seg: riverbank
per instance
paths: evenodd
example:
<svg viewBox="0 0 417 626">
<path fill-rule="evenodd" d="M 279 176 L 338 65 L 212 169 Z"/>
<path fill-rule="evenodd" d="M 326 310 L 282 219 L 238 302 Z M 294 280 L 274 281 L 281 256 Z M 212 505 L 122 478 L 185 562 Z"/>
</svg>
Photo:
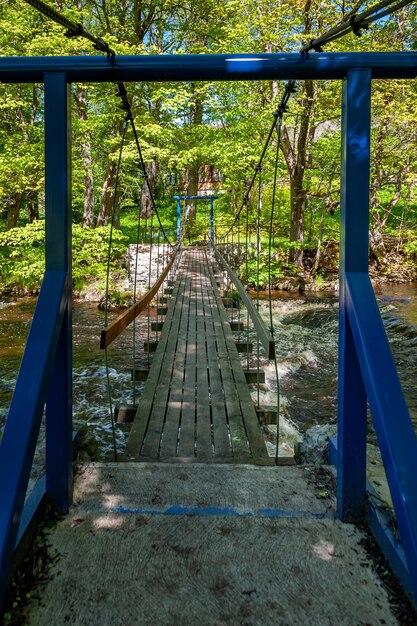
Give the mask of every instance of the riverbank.
<svg viewBox="0 0 417 626">
<path fill-rule="evenodd" d="M 305 249 L 303 268 L 298 269 L 280 260 L 279 278 L 272 276 L 272 289 L 294 294 L 338 293 L 339 241 L 324 242 L 318 269 L 313 266 L 317 249 Z M 111 270 L 109 281 L 109 308 L 122 308 L 132 305 L 135 288 L 137 294 L 144 293 L 155 281 L 163 260 L 161 251 L 154 245 L 151 252 L 149 245 L 143 244 L 138 246 L 131 244 L 124 255 L 119 260 L 117 267 Z M 388 237 L 385 240 L 385 257 L 379 260 L 370 259 L 369 272 L 372 283 L 377 287 L 387 284 L 409 284 L 417 281 L 417 259 L 407 254 L 396 238 Z M 106 281 L 102 278 L 85 273 L 81 285 L 79 279 L 74 288 L 74 301 L 81 302 L 104 303 Z M 0 283 L 0 297 L 7 300 L 38 295 L 39 287 L 26 288 L 18 283 L 6 287 Z M 267 285 L 258 285 L 261 290 L 267 289 Z"/>
</svg>

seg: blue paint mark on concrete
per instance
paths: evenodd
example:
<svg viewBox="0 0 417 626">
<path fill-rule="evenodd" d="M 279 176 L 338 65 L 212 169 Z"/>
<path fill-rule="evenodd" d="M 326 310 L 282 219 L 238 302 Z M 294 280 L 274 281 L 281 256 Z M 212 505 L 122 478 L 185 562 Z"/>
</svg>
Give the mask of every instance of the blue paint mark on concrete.
<svg viewBox="0 0 417 626">
<path fill-rule="evenodd" d="M 301 511 L 290 511 L 279 509 L 262 508 L 254 511 L 243 511 L 229 507 L 201 507 L 177 505 L 172 505 L 165 508 L 147 507 L 130 507 L 121 505 L 107 508 L 97 505 L 86 504 L 80 506 L 81 510 L 96 511 L 102 513 L 148 515 L 204 516 L 233 517 L 256 518 L 254 517 L 272 518 L 301 519 L 335 519 L 335 513 L 331 510 L 320 513 L 313 513 Z"/>
<path fill-rule="evenodd" d="M 260 517 L 264 517 L 275 518 L 298 519 L 335 519 L 335 513 L 331 510 L 320 513 L 299 512 L 295 511 L 289 511 L 278 509 L 272 509 L 265 508 L 257 510 Z"/>
</svg>

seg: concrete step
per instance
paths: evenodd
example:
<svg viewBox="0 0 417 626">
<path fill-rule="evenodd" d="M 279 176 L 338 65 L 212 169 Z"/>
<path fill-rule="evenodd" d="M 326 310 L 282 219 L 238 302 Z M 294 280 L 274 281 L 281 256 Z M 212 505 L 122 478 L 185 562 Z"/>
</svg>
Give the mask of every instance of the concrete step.
<svg viewBox="0 0 417 626">
<path fill-rule="evenodd" d="M 200 624 L 206 626 L 225 624 L 266 624 L 299 626 L 371 624 L 396 625 L 397 621 L 391 612 L 387 594 L 381 585 L 363 545 L 363 533 L 353 526 L 336 521 L 333 498 L 321 498 L 305 467 L 259 467 L 240 465 L 206 465 L 129 463 L 89 464 L 76 477 L 73 506 L 69 514 L 48 531 L 50 560 L 48 579 L 32 594 L 22 622 L 34 626 L 69 623 L 73 626 L 113 624 L 140 624 L 156 626 L 171 624 Z"/>
</svg>

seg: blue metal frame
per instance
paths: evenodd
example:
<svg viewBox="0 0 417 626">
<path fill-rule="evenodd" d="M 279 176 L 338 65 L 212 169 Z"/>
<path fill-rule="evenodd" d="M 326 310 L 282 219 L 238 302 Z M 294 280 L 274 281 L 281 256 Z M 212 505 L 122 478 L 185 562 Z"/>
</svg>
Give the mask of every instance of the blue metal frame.
<svg viewBox="0 0 417 626">
<path fill-rule="evenodd" d="M 338 507 L 341 518 L 347 521 L 358 521 L 363 519 L 366 494 L 366 434 L 367 400 L 346 310 L 346 284 L 345 277 L 348 272 L 368 272 L 369 187 L 370 149 L 370 99 L 371 75 L 369 70 L 350 71 L 343 84 L 342 107 L 342 157 L 341 180 L 341 228 L 339 294 L 339 358 L 338 431 L 339 435 L 338 486 Z"/>
<path fill-rule="evenodd" d="M 70 203 L 71 183 L 69 88 L 71 82 L 218 80 L 344 79 L 343 94 L 340 305 L 338 475 L 338 514 L 345 521 L 363 521 L 369 504 L 366 499 L 366 409 L 369 402 L 395 509 L 402 545 L 397 547 L 389 538 L 387 529 L 375 514 L 370 520 L 371 527 L 391 560 L 394 551 L 407 569 L 411 587 L 417 600 L 417 443 L 369 279 L 367 265 L 368 251 L 370 103 L 370 87 L 372 78 L 415 78 L 417 74 L 417 53 L 337 53 L 230 55 L 133 56 L 110 59 L 99 57 L 10 57 L 0 59 L 0 82 L 45 82 L 46 236 L 46 271 L 30 331 L 0 448 L 0 603 L 4 595 L 21 519 L 25 495 L 43 411 L 46 404 L 46 481 L 39 483 L 35 504 L 41 501 L 45 490 L 55 509 L 65 513 L 71 501 L 71 219 Z M 214 231 L 213 197 L 196 197 L 210 200 L 210 238 Z"/>
<path fill-rule="evenodd" d="M 71 358 L 72 341 L 71 326 L 71 181 L 69 87 L 65 74 L 45 75 L 45 126 L 46 224 L 46 268 L 0 447 L 0 607 L 6 590 L 10 568 L 18 535 L 27 487 L 44 409 L 46 404 L 46 493 L 55 509 L 63 513 L 67 511 L 71 500 L 72 480 L 72 423 L 71 400 L 72 371 Z"/>
<path fill-rule="evenodd" d="M 177 241 L 180 237 L 181 233 L 181 200 L 201 200 L 210 201 L 210 216 L 209 220 L 210 228 L 209 232 L 210 240 L 214 243 L 214 200 L 218 199 L 219 196 L 215 195 L 198 196 L 186 195 L 176 195 L 172 197 L 177 201 Z"/>
<path fill-rule="evenodd" d="M 344 79 L 350 69 L 370 69 L 374 78 L 415 78 L 417 74 L 417 54 L 413 52 L 314 53 L 305 54 L 293 53 L 257 54 L 172 55 L 148 56 L 117 56 L 113 59 L 98 56 L 86 57 L 5 57 L 0 59 L 0 81 L 8 83 L 43 82 L 45 72 L 60 72 L 65 73 L 69 82 L 110 82 L 124 81 L 128 82 L 181 81 L 220 81 L 265 80 Z"/>
<path fill-rule="evenodd" d="M 177 241 L 180 239 L 181 235 L 181 196 L 173 196 L 177 203 L 177 227 L 176 229 Z"/>
<path fill-rule="evenodd" d="M 339 392 L 337 480 L 338 513 L 344 521 L 362 521 L 365 516 L 366 494 L 366 429 L 367 399 L 370 407 L 390 490 L 402 543 L 398 549 L 403 550 L 414 595 L 417 600 L 417 441 L 405 401 L 368 273 L 370 112 L 371 72 L 367 70 L 351 70 L 343 83 L 342 136 L 341 243 L 339 337 Z"/>
<path fill-rule="evenodd" d="M 61 513 L 68 511 L 72 495 L 72 304 L 72 224 L 71 201 L 72 186 L 71 173 L 71 135 L 70 90 L 65 74 L 45 74 L 45 170 L 46 184 L 45 189 L 46 199 L 46 271 L 63 272 L 66 277 L 62 306 L 63 319 L 52 377 L 50 381 L 46 406 L 46 487 L 48 498 L 54 509 Z"/>
</svg>

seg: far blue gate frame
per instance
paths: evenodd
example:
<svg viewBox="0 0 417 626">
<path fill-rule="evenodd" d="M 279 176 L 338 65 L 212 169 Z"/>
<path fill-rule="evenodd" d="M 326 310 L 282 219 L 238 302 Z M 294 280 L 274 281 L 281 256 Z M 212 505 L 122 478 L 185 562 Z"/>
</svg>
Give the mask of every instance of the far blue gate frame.
<svg viewBox="0 0 417 626">
<path fill-rule="evenodd" d="M 181 200 L 210 200 L 210 241 L 213 242 L 214 240 L 214 201 L 220 197 L 217 195 L 174 195 L 173 197 L 177 202 L 177 241 L 181 235 Z"/>
</svg>

